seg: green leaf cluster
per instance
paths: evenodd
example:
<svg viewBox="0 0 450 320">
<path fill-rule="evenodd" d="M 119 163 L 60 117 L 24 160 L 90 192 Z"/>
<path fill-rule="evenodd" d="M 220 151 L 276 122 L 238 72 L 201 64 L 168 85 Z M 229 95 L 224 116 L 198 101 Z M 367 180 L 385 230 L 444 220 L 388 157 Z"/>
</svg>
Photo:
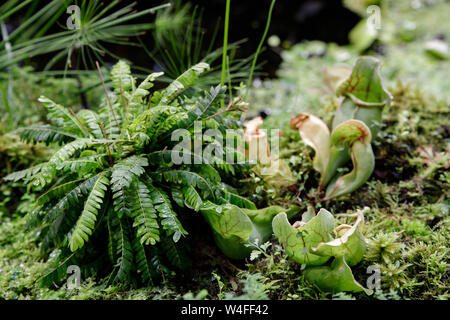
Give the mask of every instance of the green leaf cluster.
<svg viewBox="0 0 450 320">
<path fill-rule="evenodd" d="M 152 91 L 153 82 L 161 73 L 151 74 L 138 85 L 125 61 L 119 61 L 111 70 L 112 90 L 104 99 L 97 112 L 83 109 L 77 113 L 44 97 L 39 98 L 48 111 L 49 125 L 28 127 L 20 130 L 23 139 L 30 142 L 60 145 L 47 162 L 8 175 L 5 179 L 14 181 L 25 180 L 33 191 L 41 193 L 36 202 L 36 209 L 28 216 L 30 224 L 39 226 L 42 254 L 46 255 L 57 252 L 54 266 L 42 279 L 45 285 L 56 283 L 66 276 L 65 267 L 77 263 L 85 273 L 105 277 L 110 282 L 150 282 L 171 266 L 182 268 L 187 266 L 184 239 L 189 233 L 182 223 L 184 211 L 200 211 L 208 203 L 220 206 L 230 204 L 254 208 L 254 204 L 235 193 L 221 180 L 225 173 L 229 181 L 242 166 L 219 161 L 219 154 L 225 155 L 225 148 L 218 142 L 215 155 L 204 159 L 202 154 L 175 149 L 178 142 L 170 139 L 176 129 L 184 129 L 188 140 L 194 141 L 197 134 L 212 128 L 225 132 L 238 126 L 228 115 L 237 109 L 221 106 L 225 88 L 218 86 L 204 92 L 193 87 L 200 76 L 209 67 L 205 62 L 195 65 L 162 90 Z M 192 161 L 175 164 L 172 159 L 174 153 Z M 201 142 L 202 149 L 213 143 L 208 138 Z M 239 159 L 243 157 L 236 148 L 230 151 Z"/>
<path fill-rule="evenodd" d="M 364 289 L 354 278 L 350 267 L 358 264 L 363 258 L 367 247 L 365 239 L 361 232 L 361 228 L 363 221 L 363 212 L 359 209 L 355 215 L 356 219 L 353 225 L 342 224 L 336 227 L 333 215 L 325 209 L 321 209 L 316 215 L 313 208 L 309 207 L 307 212 L 303 214 L 302 219 L 291 225 L 285 212 L 280 213 L 272 220 L 273 231 L 285 249 L 288 256 L 296 262 L 302 264 L 304 268 L 303 272 L 306 279 L 324 291 L 333 292 L 347 291 L 356 292 L 364 291 L 370 295 L 372 290 Z"/>
<path fill-rule="evenodd" d="M 378 59 L 371 57 L 359 57 L 356 62 L 351 74 L 338 86 L 336 93 L 342 99 L 335 113 L 331 129 L 320 119 L 310 114 L 302 113 L 291 119 L 290 125 L 292 129 L 298 129 L 303 141 L 315 150 L 314 167 L 321 175 L 320 188 L 326 189 L 325 200 L 352 192 L 364 184 L 371 175 L 375 165 L 375 160 L 370 141 L 377 136 L 381 122 L 382 108 L 390 104 L 391 94 L 384 88 L 379 71 L 380 63 Z M 353 166 L 352 171 L 343 175 L 339 170 L 351 159 Z"/>
</svg>

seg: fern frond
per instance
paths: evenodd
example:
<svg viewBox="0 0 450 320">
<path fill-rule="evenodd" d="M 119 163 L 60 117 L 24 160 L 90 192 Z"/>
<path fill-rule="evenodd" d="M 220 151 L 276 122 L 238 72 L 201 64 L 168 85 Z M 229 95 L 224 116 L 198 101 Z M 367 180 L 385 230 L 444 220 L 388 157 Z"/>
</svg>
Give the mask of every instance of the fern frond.
<svg viewBox="0 0 450 320">
<path fill-rule="evenodd" d="M 132 134 L 136 132 L 145 132 L 148 136 L 150 140 L 153 140 L 160 125 L 163 122 L 171 115 L 177 113 L 177 108 L 164 105 L 151 108 L 145 111 L 133 120 L 129 127 L 129 129 Z"/>
<path fill-rule="evenodd" d="M 178 129 L 178 125 L 186 116 L 186 112 L 177 112 L 173 114 L 169 114 L 163 121 L 159 121 L 158 126 L 155 128 L 151 128 L 154 130 L 150 130 L 150 135 L 153 137 L 157 138 L 164 135 L 164 134 L 169 132 L 172 133 L 177 127 Z"/>
<path fill-rule="evenodd" d="M 114 116 L 111 111 L 108 107 L 106 111 L 107 117 L 103 118 L 101 123 L 105 123 L 105 131 L 107 134 L 108 139 L 119 139 L 120 137 L 122 125 L 123 124 L 122 113 L 117 111 L 120 109 L 116 106 L 121 106 L 118 104 L 113 105 L 114 110 L 115 108 Z"/>
<path fill-rule="evenodd" d="M 51 208 L 47 214 L 50 219 L 54 216 L 53 215 L 61 212 L 67 208 L 74 205 L 78 203 L 83 196 L 87 196 L 92 189 L 95 183 L 101 174 L 101 173 L 87 179 L 75 187 L 63 197 L 61 198 L 55 206 Z"/>
<path fill-rule="evenodd" d="M 186 255 L 184 251 L 185 251 L 183 247 L 178 243 L 169 238 L 168 239 L 164 239 L 164 241 L 162 241 L 162 247 L 167 258 L 172 265 L 177 267 L 182 270 L 187 268 L 190 266 L 190 262 Z"/>
<path fill-rule="evenodd" d="M 162 175 L 165 181 L 184 185 L 190 185 L 194 187 L 198 187 L 198 188 L 203 190 L 209 195 L 213 196 L 214 194 L 212 187 L 208 181 L 204 177 L 197 173 L 186 170 L 178 169 L 175 169 L 162 172 Z"/>
<path fill-rule="evenodd" d="M 49 164 L 45 163 L 41 163 L 29 168 L 11 173 L 4 177 L 3 179 L 7 181 L 13 181 L 15 182 L 23 179 L 27 180 L 39 173 L 42 170 Z"/>
<path fill-rule="evenodd" d="M 210 155 L 206 154 L 201 155 L 192 152 L 188 150 L 158 150 L 148 154 L 148 160 L 151 165 L 160 165 L 161 163 L 170 164 L 175 157 L 181 159 L 186 158 L 186 163 L 191 163 L 208 164 L 213 166 L 227 173 L 234 175 L 235 173 L 234 164 L 227 164 L 224 160 L 219 158 L 214 155 Z"/>
<path fill-rule="evenodd" d="M 68 266 L 74 264 L 74 253 L 73 253 L 66 258 L 55 267 L 50 269 L 39 281 L 41 287 L 49 287 L 57 283 L 62 279 L 66 277 L 67 277 L 67 270 Z"/>
<path fill-rule="evenodd" d="M 129 281 L 131 272 L 133 267 L 133 252 L 132 247 L 129 236 L 129 232 L 128 227 L 124 219 L 119 219 L 119 235 L 116 248 L 118 257 L 119 257 L 117 263 L 118 271 L 116 276 L 114 280 L 120 282 Z"/>
<path fill-rule="evenodd" d="M 112 67 L 111 72 L 111 79 L 113 88 L 115 93 L 120 94 L 122 90 L 122 92 L 130 91 L 134 85 L 135 81 L 131 74 L 130 66 L 123 60 L 120 60 Z"/>
<path fill-rule="evenodd" d="M 80 216 L 75 227 L 74 231 L 71 236 L 69 244 L 71 252 L 73 252 L 84 246 L 84 243 L 88 241 L 90 235 L 91 235 L 96 223 L 98 212 L 102 205 L 105 194 L 108 188 L 109 182 L 108 178 L 103 175 L 99 175 L 93 186 L 93 187 L 85 203 L 83 211 Z"/>
<path fill-rule="evenodd" d="M 181 118 L 176 125 L 171 126 L 171 130 L 175 130 L 180 128 L 184 129 L 188 129 L 195 124 L 194 122 L 203 120 L 210 116 L 213 116 L 219 107 L 219 104 L 214 104 L 215 102 L 221 95 L 225 90 L 225 87 L 221 87 L 220 85 L 216 87 L 211 87 L 210 91 L 205 93 L 205 96 L 196 104 L 192 108 L 186 112 L 185 116 Z"/>
<path fill-rule="evenodd" d="M 190 163 L 204 163 L 204 159 L 202 156 L 187 150 L 159 150 L 150 153 L 147 155 L 150 164 L 155 165 L 159 165 L 163 163 L 170 164 L 175 156 L 181 158 L 186 157 Z"/>
<path fill-rule="evenodd" d="M 60 163 L 68 159 L 74 155 L 76 151 L 78 151 L 82 150 L 86 148 L 91 144 L 93 143 L 93 140 L 89 139 L 81 138 L 83 139 L 78 139 L 67 144 L 56 152 L 55 151 L 54 155 L 50 158 L 49 163 Z"/>
<path fill-rule="evenodd" d="M 252 209 L 257 209 L 256 205 L 251 201 L 246 198 L 231 192 L 225 191 L 223 197 L 228 203 L 233 204 L 241 208 Z"/>
<path fill-rule="evenodd" d="M 39 172 L 32 176 L 28 179 L 26 179 L 26 181 L 30 181 L 29 184 L 32 188 L 37 188 L 46 186 L 49 183 L 53 180 L 56 174 L 56 169 L 54 165 L 50 163 L 46 162 L 48 163 L 44 163 Z"/>
<path fill-rule="evenodd" d="M 118 225 L 118 220 L 116 215 L 114 215 L 114 211 L 110 209 L 106 217 L 107 226 L 108 234 L 108 255 L 111 262 L 114 263 L 116 260 L 116 247 L 117 247 L 115 234 L 117 223 Z"/>
<path fill-rule="evenodd" d="M 184 186 L 182 190 L 184 198 L 184 203 L 187 207 L 196 211 L 197 211 L 203 206 L 203 202 L 200 196 L 196 190 L 191 186 Z"/>
<path fill-rule="evenodd" d="M 159 104 L 166 104 L 170 103 L 173 99 L 185 90 L 193 85 L 196 80 L 198 79 L 201 74 L 210 68 L 208 64 L 202 62 L 193 66 L 182 74 L 170 84 L 165 91 L 161 99 Z"/>
<path fill-rule="evenodd" d="M 45 210 L 44 221 L 50 224 L 49 228 L 45 237 L 46 239 L 44 243 L 48 244 L 58 237 L 58 235 L 63 234 L 72 228 L 78 216 L 76 210 L 69 210 L 69 209 L 78 207 L 82 201 L 90 192 L 101 174 L 96 175 L 82 182 L 76 186 L 63 197 L 59 199 L 57 203 L 49 209 Z"/>
<path fill-rule="evenodd" d="M 53 187 L 51 188 L 43 194 L 38 197 L 36 201 L 38 205 L 43 205 L 55 198 L 58 198 L 66 194 L 76 186 L 78 186 L 80 182 L 86 180 L 84 179 L 77 179 L 75 180 L 69 181 Z"/>
<path fill-rule="evenodd" d="M 82 123 L 67 109 L 61 105 L 57 104 L 51 100 L 44 96 L 41 96 L 37 101 L 42 102 L 48 111 L 47 117 L 49 121 L 59 127 L 65 128 L 75 132 L 79 135 L 87 137 L 88 135 L 85 128 L 82 127 Z"/>
<path fill-rule="evenodd" d="M 98 114 L 91 110 L 83 109 L 82 109 L 77 114 L 81 121 L 82 121 L 86 124 L 94 138 L 100 139 L 104 138 L 104 134 L 101 128 L 102 122 Z"/>
<path fill-rule="evenodd" d="M 113 193 L 114 192 L 121 190 L 127 187 L 132 183 L 133 179 L 138 177 L 145 172 L 144 167 L 148 166 L 148 161 L 145 157 L 139 156 L 131 156 L 126 158 L 115 164 L 112 170 L 111 181 Z"/>
<path fill-rule="evenodd" d="M 149 93 L 149 89 L 153 87 L 153 83 L 156 79 L 164 74 L 163 72 L 158 72 L 150 74 L 144 81 L 143 80 L 129 98 L 130 103 L 132 103 L 137 104 L 142 103 L 143 98 L 147 96 Z"/>
<path fill-rule="evenodd" d="M 173 186 L 172 188 L 171 186 L 171 197 L 174 202 L 180 207 L 183 208 L 185 205 L 185 198 L 183 193 L 181 189 L 177 186 Z"/>
<path fill-rule="evenodd" d="M 27 142 L 33 142 L 35 143 L 42 142 L 48 145 L 51 143 L 57 143 L 61 145 L 68 142 L 69 142 L 82 137 L 75 133 L 66 131 L 66 130 L 48 125 L 35 125 L 24 128 L 17 130 L 20 135 L 21 139 Z"/>
<path fill-rule="evenodd" d="M 222 180 L 221 179 L 219 172 L 210 165 L 208 164 L 204 164 L 200 165 L 194 165 L 192 166 L 193 170 L 201 175 L 205 178 L 214 183 L 218 183 Z"/>
<path fill-rule="evenodd" d="M 153 245 L 160 240 L 159 233 L 159 227 L 157 221 L 156 211 L 153 205 L 152 199 L 150 197 L 150 192 L 147 186 L 142 181 L 138 181 L 133 191 L 133 199 L 131 209 L 131 215 L 134 220 L 133 227 L 137 228 L 137 235 L 139 238 L 141 243 L 146 245 L 151 244 Z"/>
<path fill-rule="evenodd" d="M 138 235 L 133 241 L 132 245 L 135 256 L 135 261 L 137 269 L 137 271 L 141 276 L 142 282 L 145 283 L 151 282 L 151 278 L 152 272 L 149 262 L 149 258 L 141 241 L 140 241 Z"/>
<path fill-rule="evenodd" d="M 113 197 L 114 211 L 117 215 L 117 216 L 121 218 L 127 216 L 131 216 L 131 209 L 132 197 L 130 191 L 128 188 L 124 188 L 118 190 L 113 193 Z"/>
<path fill-rule="evenodd" d="M 84 157 L 72 160 L 67 160 L 62 162 L 56 166 L 56 169 L 61 171 L 68 172 L 76 173 L 80 176 L 91 173 L 100 168 L 102 168 L 102 164 L 101 159 L 106 155 L 98 155 L 92 156 Z"/>
<path fill-rule="evenodd" d="M 132 194 L 128 188 L 136 178 L 145 172 L 144 167 L 148 166 L 148 162 L 146 158 L 139 156 L 131 156 L 115 164 L 112 170 L 111 181 L 111 188 L 113 192 L 114 208 L 115 212 L 121 217 L 127 216 L 131 216 L 131 205 L 133 202 Z"/>
<path fill-rule="evenodd" d="M 150 192 L 150 197 L 152 201 L 154 207 L 158 213 L 161 220 L 161 224 L 167 235 L 169 236 L 173 234 L 172 238 L 175 243 L 180 239 L 182 235 L 187 235 L 187 231 L 183 227 L 178 219 L 176 214 L 172 209 L 171 203 L 167 196 L 165 192 L 149 183 L 146 184 Z"/>
<path fill-rule="evenodd" d="M 159 276 L 169 272 L 170 271 L 166 266 L 162 260 L 161 253 L 160 255 L 160 250 L 151 250 L 154 248 L 150 248 L 151 257 L 150 262 L 151 269 L 153 278 L 154 277 Z"/>
</svg>

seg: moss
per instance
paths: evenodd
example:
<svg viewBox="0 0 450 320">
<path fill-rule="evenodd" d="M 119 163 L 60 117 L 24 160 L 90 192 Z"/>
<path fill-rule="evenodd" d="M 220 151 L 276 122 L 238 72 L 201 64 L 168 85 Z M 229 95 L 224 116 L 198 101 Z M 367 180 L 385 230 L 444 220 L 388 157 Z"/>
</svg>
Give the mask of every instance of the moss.
<svg viewBox="0 0 450 320">
<path fill-rule="evenodd" d="M 321 292 L 303 278 L 301 266 L 289 260 L 275 239 L 263 252 L 257 250 L 252 260 L 236 262 L 224 258 L 212 244 L 211 236 L 203 232 L 204 224 L 199 224 L 195 240 L 197 244 L 190 253 L 193 263 L 192 271 L 169 274 L 162 282 L 151 288 L 132 288 L 125 286 L 105 286 L 94 279 L 83 279 L 80 289 L 68 290 L 64 287 L 40 288 L 36 283 L 48 265 L 41 261 L 33 230 L 25 231 L 24 222 L 0 211 L 0 299 L 180 299 L 188 292 L 202 292 L 201 297 L 215 299 L 247 297 L 252 291 L 258 298 L 290 299 L 449 299 L 449 245 L 450 241 L 449 194 L 450 190 L 449 155 L 450 119 L 448 77 L 449 61 L 436 59 L 426 54 L 422 43 L 440 33 L 450 36 L 443 1 L 437 1 L 418 10 L 411 10 L 409 2 L 386 1 L 388 8 L 385 22 L 393 21 L 401 25 L 406 21 L 417 21 L 415 32 L 407 37 L 397 37 L 399 29 L 393 28 L 394 32 L 381 37 L 368 53 L 378 55 L 383 61 L 383 74 L 394 97 L 393 104 L 384 110 L 382 127 L 378 136 L 374 137 L 373 146 L 376 157 L 376 167 L 370 180 L 356 192 L 332 201 L 318 204 L 316 191 L 319 177 L 312 167 L 313 151 L 300 141 L 298 132 L 289 129 L 287 117 L 309 110 L 329 123 L 338 102 L 321 80 L 323 68 L 339 63 L 352 64 L 358 53 L 353 48 L 315 42 L 299 43 L 283 53 L 283 63 L 276 80 L 256 81 L 256 86 L 249 91 L 250 115 L 256 114 L 260 110 L 270 110 L 271 114 L 265 122 L 265 128 L 279 128 L 282 133 L 280 144 L 281 157 L 288 162 L 297 180 L 297 184 L 281 190 L 270 190 L 255 173 L 243 180 L 240 194 L 246 195 L 261 207 L 273 204 L 286 206 L 299 205 L 304 211 L 308 204 L 325 207 L 335 214 L 339 223 L 346 223 L 346 217 L 338 213 L 353 212 L 356 208 L 371 207 L 365 217 L 364 233 L 369 240 L 365 260 L 353 269 L 355 278 L 363 285 L 368 278 L 367 268 L 375 263 L 380 266 L 382 287 L 372 296 L 343 293 L 335 295 Z M 28 211 L 28 203 L 34 199 L 24 198 L 19 210 Z M 22 92 L 35 91 L 34 82 Z M 14 199 L 13 193 L 4 195 Z M 19 95 L 19 102 L 26 98 Z M 202 289 L 209 291 L 207 297 Z"/>
<path fill-rule="evenodd" d="M 356 192 L 338 199 L 319 204 L 314 196 L 318 178 L 312 167 L 312 151 L 303 144 L 298 137 L 286 128 L 282 130 L 282 157 L 290 163 L 294 173 L 298 178 L 298 185 L 275 198 L 267 200 L 267 204 L 281 203 L 286 199 L 296 199 L 296 204 L 305 208 L 307 203 L 323 206 L 335 214 L 353 211 L 368 205 L 371 209 L 366 215 L 365 234 L 369 240 L 366 260 L 353 270 L 355 277 L 363 284 L 367 278 L 366 268 L 372 264 L 380 265 L 382 288 L 369 298 L 382 299 L 449 299 L 448 277 L 449 273 L 448 225 L 449 197 L 449 112 L 448 103 L 443 95 L 436 95 L 436 90 L 446 90 L 431 79 L 435 86 L 431 91 L 428 85 L 418 90 L 418 84 L 399 76 L 388 83 L 394 97 L 393 104 L 384 110 L 382 129 L 372 143 L 376 157 L 376 167 L 370 180 Z M 269 258 L 262 257 L 249 267 L 249 272 L 262 272 L 271 279 L 278 279 L 277 286 L 270 293 L 271 298 L 287 298 L 304 299 L 324 297 L 337 298 L 319 292 L 301 278 L 301 268 L 284 259 L 275 250 Z M 314 113 L 328 120 L 336 102 L 331 97 L 321 101 L 321 106 L 314 109 Z M 269 126 L 283 123 L 287 117 L 281 112 L 272 114 Z M 384 72 L 391 72 L 394 61 L 388 56 L 382 59 L 388 67 Z M 299 73 L 292 61 L 283 67 L 292 74 Z M 310 106 L 306 99 L 303 105 L 297 105 L 297 114 Z M 422 74 L 419 69 L 416 79 L 432 76 L 427 70 Z M 345 295 L 345 298 L 367 299 L 365 295 Z M 283 78 L 274 81 L 279 87 L 288 80 Z M 310 72 L 317 74 L 320 70 L 312 63 Z M 323 67 L 328 64 L 327 57 L 322 58 Z M 282 270 L 286 272 L 286 276 L 275 275 Z M 448 71 L 445 63 L 439 66 Z M 309 90 L 307 85 L 299 91 Z M 305 57 L 298 57 L 304 64 Z M 290 97 L 283 97 L 284 101 L 289 101 Z M 416 52 L 411 54 L 424 54 Z"/>
</svg>

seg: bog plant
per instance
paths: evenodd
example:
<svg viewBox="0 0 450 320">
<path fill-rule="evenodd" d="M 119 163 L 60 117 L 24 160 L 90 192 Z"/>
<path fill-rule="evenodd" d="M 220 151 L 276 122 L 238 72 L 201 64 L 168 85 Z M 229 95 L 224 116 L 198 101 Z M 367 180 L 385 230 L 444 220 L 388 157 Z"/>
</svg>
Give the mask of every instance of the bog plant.
<svg viewBox="0 0 450 320">
<path fill-rule="evenodd" d="M 184 129 L 192 140 L 196 134 L 194 122 L 201 123 L 200 131 L 212 128 L 225 132 L 228 128 L 237 128 L 238 124 L 228 116 L 231 112 L 240 110 L 237 100 L 222 108 L 220 103 L 224 96 L 224 87 L 218 86 L 203 93 L 191 86 L 209 66 L 205 62 L 195 65 L 161 91 L 150 91 L 154 81 L 162 73 L 153 73 L 137 86 L 126 62 L 120 61 L 111 70 L 113 92 L 107 94 L 98 112 L 84 109 L 76 113 L 43 96 L 39 99 L 47 108 L 50 125 L 35 125 L 20 130 L 22 138 L 28 141 L 51 143 L 60 145 L 48 161 L 7 176 L 8 180 L 24 180 L 32 189 L 43 192 L 37 200 L 37 207 L 30 215 L 30 223 L 41 226 L 40 236 L 42 253 L 55 259 L 55 266 L 43 279 L 43 284 L 50 284 L 66 276 L 67 265 L 79 265 L 86 274 L 107 275 L 110 282 L 148 282 L 164 270 L 166 261 L 183 268 L 181 239 L 189 234 L 181 221 L 181 212 L 191 209 L 198 211 L 207 204 L 223 205 L 228 203 L 254 207 L 252 203 L 233 193 L 221 179 L 224 172 L 230 177 L 241 167 L 220 162 L 215 158 L 203 159 L 200 165 L 183 164 L 177 165 L 172 162 L 172 155 L 181 151 L 173 149 L 179 141 L 171 141 L 171 134 L 178 129 Z M 182 156 L 203 157 L 185 150 Z M 202 139 L 203 148 L 215 142 Z M 243 155 L 233 149 L 237 158 Z M 222 146 L 215 145 L 216 150 Z"/>
<path fill-rule="evenodd" d="M 379 70 L 380 64 L 378 59 L 371 57 L 359 57 L 356 62 L 351 74 L 338 88 L 336 93 L 340 97 L 341 101 L 335 113 L 331 127 L 331 132 L 327 125 L 320 119 L 310 114 L 302 113 L 291 119 L 290 125 L 292 129 L 298 129 L 302 140 L 314 149 L 315 155 L 313 162 L 314 168 L 322 175 L 319 184 L 319 189 L 325 189 L 325 200 L 352 192 L 365 183 L 372 173 L 375 163 L 374 157 L 370 141 L 377 136 L 381 122 L 382 109 L 391 102 L 391 95 L 383 86 Z M 354 167 L 351 172 L 343 175 L 338 170 L 351 159 Z"/>
<path fill-rule="evenodd" d="M 359 210 L 353 215 L 356 219 L 353 225 L 342 224 L 336 227 L 334 217 L 329 211 L 322 209 L 316 215 L 313 208 L 309 207 L 306 213 L 302 214 L 302 220 L 290 225 L 286 213 L 279 213 L 273 220 L 273 231 L 284 247 L 288 256 L 296 262 L 305 266 L 303 273 L 306 279 L 324 291 L 333 292 L 347 291 L 354 292 L 364 291 L 370 295 L 372 290 L 364 289 L 354 278 L 350 267 L 358 264 L 364 256 L 366 249 L 366 241 L 360 230 L 364 220 L 363 211 Z"/>
<path fill-rule="evenodd" d="M 241 208 L 235 205 L 230 204 L 226 204 L 219 207 L 212 204 L 203 207 L 201 211 L 212 228 L 215 242 L 225 255 L 233 259 L 243 259 L 249 257 L 253 249 L 251 247 L 255 242 L 260 244 L 266 242 L 273 235 L 272 224 L 272 220 L 278 213 L 283 212 L 292 217 L 299 212 L 298 208 L 294 207 L 286 211 L 283 207 L 277 206 L 272 206 L 258 210 L 252 203 L 247 200 L 247 208 Z"/>
</svg>

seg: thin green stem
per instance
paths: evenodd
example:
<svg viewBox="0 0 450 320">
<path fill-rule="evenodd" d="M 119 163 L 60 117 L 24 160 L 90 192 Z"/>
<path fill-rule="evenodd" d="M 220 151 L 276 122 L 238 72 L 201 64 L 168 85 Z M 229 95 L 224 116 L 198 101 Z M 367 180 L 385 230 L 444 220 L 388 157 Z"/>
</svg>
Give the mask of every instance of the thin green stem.
<svg viewBox="0 0 450 320">
<path fill-rule="evenodd" d="M 226 5 L 225 17 L 224 26 L 224 38 L 223 42 L 222 61 L 222 65 L 221 82 L 221 86 L 224 86 L 225 82 L 226 72 L 227 63 L 228 37 L 229 22 L 230 8 L 230 0 L 227 0 Z M 221 102 L 223 108 L 224 104 L 223 98 Z"/>
<path fill-rule="evenodd" d="M 232 91 L 231 81 L 230 66 L 229 58 L 227 55 L 227 72 L 229 91 L 229 98 L 231 102 L 233 100 Z"/>
<path fill-rule="evenodd" d="M 246 100 L 249 88 L 252 82 L 253 73 L 256 66 L 257 59 L 259 54 L 261 50 L 268 32 L 270 25 L 272 13 L 276 0 L 272 0 L 269 10 L 268 16 L 264 32 L 253 59 L 252 65 L 249 76 L 246 89 L 246 92 L 244 96 L 244 100 Z"/>
<path fill-rule="evenodd" d="M 98 62 L 99 61 L 96 61 L 96 65 L 100 76 L 101 81 L 103 86 L 107 101 L 109 107 L 115 122 L 117 126 L 119 126 L 119 122 L 118 122 L 113 108 L 110 100 L 106 86 L 102 75 L 100 66 Z M 122 131 L 122 129 L 120 126 L 120 131 Z M 112 131 L 112 125 L 111 127 L 111 133 Z M 110 122 L 111 124 L 111 119 Z"/>
</svg>

